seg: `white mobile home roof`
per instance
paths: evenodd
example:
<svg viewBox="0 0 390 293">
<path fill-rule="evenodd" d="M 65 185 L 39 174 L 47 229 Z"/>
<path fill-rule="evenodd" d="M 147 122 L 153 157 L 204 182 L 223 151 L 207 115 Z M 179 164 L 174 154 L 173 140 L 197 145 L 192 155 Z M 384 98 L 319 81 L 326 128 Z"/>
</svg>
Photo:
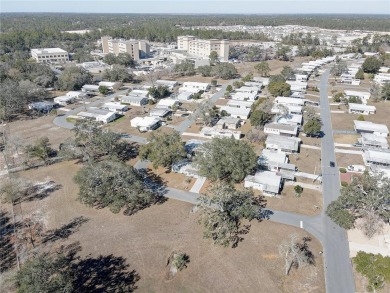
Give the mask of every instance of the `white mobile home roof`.
<svg viewBox="0 0 390 293">
<path fill-rule="evenodd" d="M 273 123 L 268 123 L 264 125 L 264 130 L 266 133 L 266 129 L 276 129 L 282 131 L 280 132 L 290 133 L 296 135 L 298 131 L 298 126 L 294 125 L 287 124 Z"/>
<path fill-rule="evenodd" d="M 231 107 L 242 108 L 251 108 L 252 104 L 253 106 L 254 101 L 236 100 L 232 99 L 231 101 L 230 99 L 226 105 Z"/>
<path fill-rule="evenodd" d="M 282 163 L 287 163 L 288 161 L 287 154 L 284 152 L 280 151 L 276 151 L 265 149 L 264 149 L 258 159 L 258 164 L 263 165 L 265 165 L 269 162 Z"/>
<path fill-rule="evenodd" d="M 299 147 L 299 144 L 300 140 L 296 138 L 286 137 L 287 136 L 272 135 L 268 135 L 266 142 L 267 148 L 285 150 L 298 151 Z"/>
<path fill-rule="evenodd" d="M 178 100 L 187 100 L 191 99 L 192 94 L 193 94 L 192 92 L 184 91 L 185 92 L 181 92 L 177 97 Z"/>
<path fill-rule="evenodd" d="M 159 118 L 155 117 L 135 117 L 129 122 L 131 122 L 131 126 L 134 127 L 147 128 L 161 121 Z"/>
<path fill-rule="evenodd" d="M 237 117 L 243 119 L 248 119 L 251 109 L 245 108 L 240 108 L 225 106 L 221 106 L 220 110 L 222 111 L 224 110 L 233 117 Z"/>
<path fill-rule="evenodd" d="M 243 86 L 240 88 L 235 89 L 236 92 L 251 93 L 257 93 L 259 89 L 257 86 Z"/>
<path fill-rule="evenodd" d="M 375 106 L 360 104 L 353 103 L 349 103 L 348 105 L 350 110 L 367 111 L 374 111 L 374 112 L 376 111 L 376 107 Z"/>
<path fill-rule="evenodd" d="M 384 137 L 380 136 L 370 133 L 362 133 L 361 136 L 361 140 L 363 145 L 374 145 L 379 146 L 383 148 L 389 148 L 389 145 L 387 139 Z"/>
<path fill-rule="evenodd" d="M 140 96 L 147 97 L 148 93 L 148 91 L 147 90 L 143 90 L 135 89 L 136 90 L 132 90 L 129 94 L 130 95 L 136 96 Z"/>
<path fill-rule="evenodd" d="M 389 131 L 386 125 L 382 124 L 378 124 L 368 121 L 364 121 L 354 120 L 355 128 L 357 130 L 367 131 L 372 132 L 389 133 Z"/>
<path fill-rule="evenodd" d="M 381 150 L 372 149 L 364 151 L 363 156 L 366 162 L 368 161 L 373 162 L 380 164 L 386 164 L 386 165 L 390 164 L 390 151 L 388 150 Z"/>
<path fill-rule="evenodd" d="M 177 85 L 178 83 L 177 81 L 163 80 L 157 80 L 155 83 L 158 85 L 171 87 L 171 88 Z"/>
<path fill-rule="evenodd" d="M 121 102 L 130 104 L 133 103 L 142 104 L 140 103 L 144 102 L 148 100 L 145 96 L 137 96 L 130 95 L 126 96 L 122 96 L 121 98 Z"/>
<path fill-rule="evenodd" d="M 349 90 L 344 90 L 345 95 L 348 96 L 353 96 L 360 97 L 365 99 L 369 99 L 370 97 L 370 93 L 368 92 L 353 91 Z"/>
<path fill-rule="evenodd" d="M 245 99 L 254 101 L 256 99 L 257 95 L 257 93 L 255 92 L 251 93 L 243 92 L 234 92 L 236 93 L 232 93 L 232 99 L 237 100 L 245 100 Z"/>
<path fill-rule="evenodd" d="M 300 106 L 304 106 L 305 104 L 305 100 L 303 99 L 294 98 L 286 97 L 278 97 L 275 99 L 275 103 L 290 105 Z"/>
<path fill-rule="evenodd" d="M 166 98 L 165 99 L 161 99 L 157 104 L 157 106 L 162 107 L 172 107 L 180 102 L 177 100 Z"/>
<path fill-rule="evenodd" d="M 73 96 L 59 96 L 57 97 L 56 97 L 52 100 L 56 103 L 61 103 L 66 102 L 64 103 L 75 100 L 75 97 Z"/>
<path fill-rule="evenodd" d="M 256 183 L 261 185 L 264 192 L 268 192 L 276 194 L 279 193 L 282 177 L 278 175 L 273 172 L 267 171 L 259 171 L 253 176 L 249 175 L 245 177 L 245 181 Z"/>
<path fill-rule="evenodd" d="M 99 87 L 98 85 L 91 85 L 87 84 L 83 86 L 82 89 L 82 90 L 87 91 L 98 91 Z"/>
</svg>

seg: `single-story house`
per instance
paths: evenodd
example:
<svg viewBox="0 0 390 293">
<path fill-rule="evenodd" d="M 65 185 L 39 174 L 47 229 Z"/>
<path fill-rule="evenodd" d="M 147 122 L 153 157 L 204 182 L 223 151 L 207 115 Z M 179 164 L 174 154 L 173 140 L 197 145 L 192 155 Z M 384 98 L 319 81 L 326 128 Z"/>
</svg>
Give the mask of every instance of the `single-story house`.
<svg viewBox="0 0 390 293">
<path fill-rule="evenodd" d="M 263 86 L 268 86 L 269 82 L 269 78 L 265 77 L 253 77 L 253 81 L 257 82 L 261 82 Z"/>
<path fill-rule="evenodd" d="M 181 101 L 187 101 L 191 99 L 193 94 L 194 93 L 190 92 L 185 91 L 180 93 L 179 93 L 177 97 L 178 100 Z"/>
<path fill-rule="evenodd" d="M 102 122 L 105 124 L 110 123 L 108 122 L 114 121 L 117 117 L 117 116 L 116 112 L 109 111 L 93 108 L 88 108 L 87 112 L 79 112 L 77 115 L 78 117 L 88 119 L 93 119 L 97 121 Z"/>
<path fill-rule="evenodd" d="M 302 114 L 303 110 L 303 107 L 301 106 L 283 105 L 288 108 L 287 109 L 289 114 Z M 281 111 L 280 107 L 277 106 L 281 104 L 273 104 L 273 106 L 271 110 L 271 112 L 275 114 L 279 114 Z"/>
<path fill-rule="evenodd" d="M 147 98 L 144 96 L 137 96 L 130 95 L 126 96 L 122 96 L 120 99 L 121 99 L 121 103 L 126 104 L 128 104 L 134 106 L 142 106 L 148 104 L 148 98 Z"/>
<path fill-rule="evenodd" d="M 154 83 L 158 86 L 164 86 L 168 87 L 169 90 L 172 90 L 176 85 L 177 87 L 178 83 L 177 81 L 165 80 L 158 80 Z"/>
<path fill-rule="evenodd" d="M 149 131 L 154 130 L 160 127 L 161 123 L 161 121 L 159 118 L 155 117 L 135 117 L 130 121 L 131 127 L 137 128 L 141 131 L 146 132 L 144 131 Z"/>
<path fill-rule="evenodd" d="M 241 119 L 232 117 L 223 117 L 216 123 L 215 127 L 219 129 L 231 129 L 233 130 L 239 128 L 241 125 Z"/>
<path fill-rule="evenodd" d="M 273 172 L 267 171 L 259 171 L 253 176 L 248 174 L 245 178 L 244 185 L 245 188 L 251 188 L 256 189 L 262 191 L 263 195 L 269 196 L 273 196 L 278 195 L 282 187 L 282 177 Z"/>
<path fill-rule="evenodd" d="M 236 91 L 234 92 L 249 93 L 255 93 L 257 94 L 259 90 L 260 89 L 256 86 L 243 86 L 234 90 Z"/>
<path fill-rule="evenodd" d="M 62 106 L 66 106 L 66 105 L 74 103 L 76 100 L 77 99 L 73 96 L 60 96 L 56 97 L 52 100 L 57 104 L 58 104 Z"/>
<path fill-rule="evenodd" d="M 205 91 L 207 91 L 208 90 L 210 86 L 208 83 L 194 82 L 184 82 L 182 86 L 179 90 L 179 92 L 187 91 L 189 92 L 196 93 L 202 90 Z"/>
<path fill-rule="evenodd" d="M 268 136 L 265 143 L 267 149 L 285 151 L 283 152 L 290 153 L 297 153 L 299 150 L 299 146 L 301 141 L 299 138 L 293 137 L 289 137 L 277 135 L 269 135 Z"/>
<path fill-rule="evenodd" d="M 232 99 L 227 102 L 226 106 L 238 108 L 244 108 L 251 109 L 252 105 L 253 105 L 254 101 L 250 101 L 234 100 Z"/>
<path fill-rule="evenodd" d="M 295 106 L 304 106 L 306 101 L 305 99 L 301 99 L 288 97 L 285 97 L 277 96 L 274 102 L 275 104 L 279 104 Z"/>
<path fill-rule="evenodd" d="M 171 114 L 171 110 L 165 107 L 158 107 L 158 106 L 152 109 L 151 108 L 149 115 L 152 117 L 158 117 L 163 118 Z"/>
<path fill-rule="evenodd" d="M 172 99 L 168 98 L 160 99 L 156 106 L 162 108 L 162 107 L 171 108 L 175 106 L 181 105 L 179 104 L 181 103 L 177 100 Z"/>
<path fill-rule="evenodd" d="M 375 75 L 374 80 L 375 82 L 381 86 L 382 86 L 386 83 L 390 83 L 390 73 L 379 73 Z"/>
<path fill-rule="evenodd" d="M 39 111 L 40 112 L 47 113 L 51 111 L 55 106 L 55 103 L 44 101 L 40 101 L 42 102 L 34 102 L 29 104 L 28 107 L 31 110 Z"/>
<path fill-rule="evenodd" d="M 360 98 L 363 104 L 367 104 L 367 101 L 369 100 L 371 93 L 370 95 L 370 92 L 363 91 L 365 92 L 358 91 L 344 90 L 345 98 L 350 98 L 355 97 Z"/>
<path fill-rule="evenodd" d="M 97 85 L 84 84 L 86 85 L 82 86 L 82 92 L 89 93 L 95 93 L 99 91 L 99 86 Z"/>
<path fill-rule="evenodd" d="M 354 120 L 354 128 L 356 132 L 361 133 L 370 133 L 375 134 L 379 136 L 387 137 L 389 135 L 389 131 L 386 125 L 382 124 L 378 124 L 368 121 L 364 121 Z"/>
<path fill-rule="evenodd" d="M 287 80 L 286 83 L 288 83 L 290 86 L 291 91 L 304 92 L 306 92 L 307 86 L 307 82 L 295 81 L 291 81 Z"/>
<path fill-rule="evenodd" d="M 70 91 L 66 93 L 66 96 L 70 96 L 76 98 L 85 97 L 86 95 L 86 94 L 80 91 Z"/>
<path fill-rule="evenodd" d="M 221 106 L 220 109 L 220 111 L 225 111 L 232 117 L 243 119 L 248 119 L 249 116 L 251 112 L 251 109 L 245 108 L 240 108 L 225 106 Z"/>
<path fill-rule="evenodd" d="M 377 113 L 376 112 L 376 107 L 374 106 L 362 104 L 350 103 L 348 104 L 349 112 L 349 113 L 366 115 L 373 114 Z"/>
<path fill-rule="evenodd" d="M 355 85 L 360 85 L 360 81 L 359 79 L 355 79 L 355 74 L 348 73 L 344 73 L 340 75 L 341 79 L 341 83 Z"/>
<path fill-rule="evenodd" d="M 298 132 L 298 126 L 296 125 L 283 124 L 275 123 L 268 123 L 264 125 L 264 133 L 268 134 L 272 134 L 286 136 L 297 136 Z"/>
<path fill-rule="evenodd" d="M 172 171 L 177 173 L 184 174 L 184 175 L 192 177 L 197 178 L 199 177 L 198 172 L 199 170 L 195 166 L 190 160 L 184 160 L 177 162 L 172 165 Z"/>
<path fill-rule="evenodd" d="M 300 114 L 286 114 L 288 115 L 281 116 L 277 116 L 275 120 L 278 124 L 295 125 L 302 125 L 303 116 Z"/>
<path fill-rule="evenodd" d="M 233 137 L 236 139 L 240 139 L 241 137 L 241 131 L 237 131 L 229 129 L 221 129 L 214 127 L 203 127 L 200 132 L 201 135 L 205 137 L 211 137 L 209 138 L 218 137 Z"/>
<path fill-rule="evenodd" d="M 292 92 L 292 95 L 291 93 L 290 97 L 295 98 L 303 99 L 305 98 L 304 93 L 300 92 Z"/>
<path fill-rule="evenodd" d="M 250 82 L 245 82 L 244 85 L 250 87 L 257 87 L 259 91 L 260 91 L 263 85 L 263 83 L 261 82 L 248 81 Z"/>
<path fill-rule="evenodd" d="M 256 92 L 251 93 L 245 92 L 235 92 L 231 94 L 231 98 L 235 100 L 253 101 L 255 101 L 258 95 Z"/>
<path fill-rule="evenodd" d="M 109 89 L 109 90 L 113 90 L 114 87 L 116 83 L 114 82 L 102 81 L 100 82 L 99 83 L 99 87 L 102 86 L 103 86 Z"/>
<path fill-rule="evenodd" d="M 363 160 L 366 166 L 371 166 L 373 165 L 377 166 L 390 167 L 390 152 L 389 150 L 379 149 L 368 149 L 363 152 Z"/>
<path fill-rule="evenodd" d="M 102 108 L 109 110 L 109 111 L 122 113 L 128 111 L 128 105 L 120 104 L 122 103 L 112 102 L 106 102 L 108 103 L 103 104 Z"/>
<path fill-rule="evenodd" d="M 389 145 L 387 140 L 386 137 L 380 136 L 374 134 L 368 133 L 362 133 L 361 136 L 362 137 L 358 140 L 361 142 L 363 149 L 373 148 L 388 149 L 389 149 Z"/>
<path fill-rule="evenodd" d="M 295 74 L 295 77 L 297 81 L 306 82 L 308 79 L 308 75 L 304 74 Z"/>
<path fill-rule="evenodd" d="M 275 172 L 279 175 L 284 179 L 289 180 L 295 180 L 295 174 L 297 167 L 293 164 L 288 163 L 288 158 L 285 152 L 264 149 L 258 159 L 258 163 L 261 167 L 273 172 Z"/>
<path fill-rule="evenodd" d="M 128 94 L 134 96 L 139 96 L 148 97 L 148 92 L 149 94 L 148 90 L 136 89 L 133 90 Z"/>
</svg>

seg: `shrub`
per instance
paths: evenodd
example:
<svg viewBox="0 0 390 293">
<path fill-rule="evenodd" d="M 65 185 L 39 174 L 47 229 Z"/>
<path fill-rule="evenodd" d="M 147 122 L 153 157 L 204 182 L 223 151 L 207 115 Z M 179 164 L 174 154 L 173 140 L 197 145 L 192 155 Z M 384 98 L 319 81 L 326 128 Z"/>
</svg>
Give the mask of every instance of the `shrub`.
<svg viewBox="0 0 390 293">
<path fill-rule="evenodd" d="M 343 187 L 347 187 L 349 184 L 347 182 L 343 181 L 341 183 L 342 188 Z"/>
<path fill-rule="evenodd" d="M 339 168 L 340 173 L 345 173 L 348 171 L 344 168 Z M 345 183 L 346 183 L 346 182 L 345 181 Z"/>
<path fill-rule="evenodd" d="M 365 119 L 363 115 L 359 115 L 357 119 L 359 121 L 365 121 Z"/>
</svg>

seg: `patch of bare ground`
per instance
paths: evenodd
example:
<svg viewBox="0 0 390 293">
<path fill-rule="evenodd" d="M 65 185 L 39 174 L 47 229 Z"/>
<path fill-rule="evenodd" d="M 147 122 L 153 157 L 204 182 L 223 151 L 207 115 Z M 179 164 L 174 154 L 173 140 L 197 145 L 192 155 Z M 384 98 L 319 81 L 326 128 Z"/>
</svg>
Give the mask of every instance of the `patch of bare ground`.
<svg viewBox="0 0 390 293">
<path fill-rule="evenodd" d="M 304 136 L 302 132 L 301 134 L 300 132 L 299 137 L 302 141 L 303 144 L 308 145 L 314 146 L 321 147 L 321 142 L 320 138 Z M 301 150 L 302 152 L 302 149 Z"/>
<path fill-rule="evenodd" d="M 58 148 L 59 144 L 63 142 L 68 138 L 73 136 L 73 134 L 70 130 L 59 127 L 53 124 L 53 120 L 55 116 L 49 115 L 33 119 L 19 120 L 8 123 L 9 127 L 10 135 L 11 139 L 14 139 L 23 144 L 31 144 L 36 140 L 45 136 L 49 138 L 50 142 L 54 148 Z"/>
<path fill-rule="evenodd" d="M 331 116 L 333 130 L 346 130 L 353 131 L 354 129 L 354 122 L 352 121 L 356 120 L 359 116 L 358 114 L 340 113 L 332 113 Z"/>
<path fill-rule="evenodd" d="M 357 142 L 359 137 L 360 137 L 359 135 L 347 134 L 334 134 L 334 142 L 337 143 L 349 144 L 353 144 Z"/>
<path fill-rule="evenodd" d="M 88 219 L 66 238 L 55 240 L 55 245 L 65 245 L 78 242 L 82 249 L 78 254 L 82 257 L 114 256 L 124 258 L 129 265 L 128 270 L 135 270 L 141 279 L 135 284 L 140 292 L 325 292 L 322 256 L 318 253 L 322 248 L 318 240 L 312 239 L 309 245 L 316 258 L 315 266 L 305 267 L 298 270 L 293 269 L 288 277 L 284 275 L 284 260 L 278 256 L 278 245 L 291 234 L 295 233 L 302 237 L 308 234 L 300 229 L 266 221 L 259 223 L 252 222 L 250 232 L 244 236 L 244 241 L 240 242 L 237 248 L 225 248 L 213 245 L 211 240 L 203 238 L 202 226 L 198 224 L 199 213 L 191 213 L 192 204 L 170 200 L 160 205 L 156 205 L 130 216 L 120 214 L 113 214 L 107 209 L 95 209 L 86 207 L 77 201 L 78 186 L 73 182 L 73 177 L 80 166 L 72 162 L 64 162 L 34 170 L 22 172 L 21 176 L 39 180 L 48 176 L 63 187 L 42 200 L 24 203 L 23 208 L 26 213 L 41 209 L 45 211 L 46 229 L 55 229 L 67 224 L 76 218 L 81 216 Z M 171 252 L 178 250 L 183 251 L 191 258 L 187 269 L 180 271 L 170 282 L 166 281 L 166 270 L 167 258 Z"/>
<path fill-rule="evenodd" d="M 316 171 L 316 175 L 320 169 L 321 165 L 321 160 L 320 162 L 321 154 L 321 150 L 312 149 L 304 148 L 300 148 L 300 153 L 296 154 L 291 154 L 289 155 L 289 159 L 291 164 L 295 164 L 300 172 L 312 173 L 313 175 Z"/>
<path fill-rule="evenodd" d="M 340 167 L 346 167 L 349 165 L 364 165 L 362 155 L 352 154 L 338 153 L 334 154 L 336 155 L 337 166 Z"/>
<path fill-rule="evenodd" d="M 287 186 L 285 185 L 279 197 L 266 197 L 267 203 L 267 208 L 284 211 L 302 214 L 311 216 L 316 215 L 320 213 L 322 208 L 322 196 L 321 192 L 307 188 L 303 188 L 303 192 L 299 198 L 295 196 L 294 186 Z"/>
<path fill-rule="evenodd" d="M 368 116 L 365 116 L 366 121 L 370 121 L 376 123 L 385 124 L 390 130 L 390 121 L 389 117 L 390 113 L 390 101 L 382 101 L 375 103 L 371 102 L 368 104 L 375 106 L 376 108 L 376 113 Z"/>
<path fill-rule="evenodd" d="M 170 171 L 165 168 L 161 167 L 154 169 L 151 163 L 146 167 L 152 172 L 160 177 L 167 186 L 178 189 L 185 190 L 190 190 L 194 184 L 196 180 L 193 178 L 186 176 L 183 174 L 176 173 Z"/>
</svg>

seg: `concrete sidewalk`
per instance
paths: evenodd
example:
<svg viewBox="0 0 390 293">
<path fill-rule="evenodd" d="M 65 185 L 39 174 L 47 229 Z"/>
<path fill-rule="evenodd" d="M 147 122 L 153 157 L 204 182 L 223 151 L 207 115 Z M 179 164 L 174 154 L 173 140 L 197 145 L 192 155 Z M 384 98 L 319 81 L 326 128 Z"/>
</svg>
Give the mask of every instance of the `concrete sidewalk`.
<svg viewBox="0 0 390 293">
<path fill-rule="evenodd" d="M 199 177 L 194 184 L 190 191 L 190 192 L 199 194 L 201 189 L 204 184 L 206 180 L 206 178 L 204 177 Z"/>
<path fill-rule="evenodd" d="M 361 151 L 349 150 L 339 149 L 335 149 L 336 154 L 337 153 L 341 153 L 350 154 L 362 155 L 364 153 Z"/>
</svg>

